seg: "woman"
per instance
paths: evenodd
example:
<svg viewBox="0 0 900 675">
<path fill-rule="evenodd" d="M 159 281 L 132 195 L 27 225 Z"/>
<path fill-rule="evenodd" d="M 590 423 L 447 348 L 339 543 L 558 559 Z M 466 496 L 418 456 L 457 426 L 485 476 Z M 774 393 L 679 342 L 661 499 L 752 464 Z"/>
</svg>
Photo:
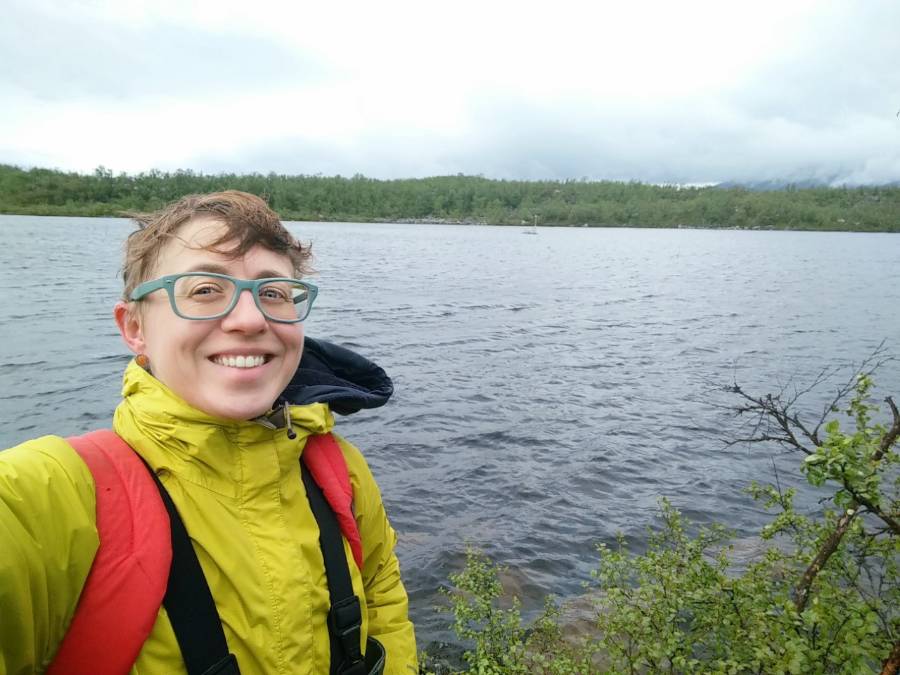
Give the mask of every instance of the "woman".
<svg viewBox="0 0 900 675">
<path fill-rule="evenodd" d="M 416 672 L 415 639 L 394 548 L 397 539 L 387 520 L 376 483 L 357 448 L 337 437 L 352 487 L 353 511 L 362 551 L 343 543 L 353 589 L 361 607 L 361 626 L 349 641 L 366 647 L 366 668 L 337 654 L 335 624 L 329 625 L 331 567 L 327 571 L 319 538 L 321 527 L 311 509 L 313 487 L 301 479 L 300 461 L 309 440 L 331 432 L 334 411 L 344 414 L 383 403 L 391 393 L 390 381 L 378 367 L 336 346 L 304 339 L 303 323 L 317 289 L 301 279 L 310 253 L 297 243 L 262 200 L 246 193 L 228 192 L 186 197 L 155 214 L 136 216 L 140 228 L 127 239 L 124 270 L 125 293 L 113 312 L 124 341 L 136 356 L 124 373 L 123 400 L 114 412 L 113 429 L 153 471 L 183 522 L 212 597 L 230 654 L 242 673 L 330 673 L 340 664 L 351 672 L 370 672 L 375 639 L 384 648 L 384 673 Z M 97 518 L 98 500 L 91 470 L 67 440 L 48 435 L 0 453 L 0 673 L 25 673 L 50 668 L 70 626 L 98 550 Z M 152 628 L 131 669 L 135 673 L 184 673 L 186 649 L 168 604 L 151 617 Z M 175 592 L 170 578 L 166 600 Z"/>
</svg>

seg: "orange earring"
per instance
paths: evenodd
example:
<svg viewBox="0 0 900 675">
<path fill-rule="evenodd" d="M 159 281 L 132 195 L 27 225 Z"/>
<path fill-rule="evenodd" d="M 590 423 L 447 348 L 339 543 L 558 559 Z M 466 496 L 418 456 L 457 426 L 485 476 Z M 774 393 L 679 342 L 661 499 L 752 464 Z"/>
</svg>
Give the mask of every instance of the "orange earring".
<svg viewBox="0 0 900 675">
<path fill-rule="evenodd" d="M 148 370 L 149 364 L 149 358 L 144 354 L 138 354 L 135 358 L 135 362 L 141 367 Z"/>
</svg>

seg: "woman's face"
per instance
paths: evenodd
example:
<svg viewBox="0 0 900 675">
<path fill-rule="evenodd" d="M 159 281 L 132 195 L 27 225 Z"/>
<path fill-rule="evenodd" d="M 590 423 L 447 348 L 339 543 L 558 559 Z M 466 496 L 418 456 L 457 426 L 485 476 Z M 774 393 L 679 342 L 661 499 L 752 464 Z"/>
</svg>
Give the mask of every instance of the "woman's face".
<svg viewBox="0 0 900 675">
<path fill-rule="evenodd" d="M 267 412 L 291 379 L 299 363 L 303 345 L 303 325 L 268 322 L 260 312 L 250 291 L 242 292 L 235 308 L 225 317 L 213 320 L 189 320 L 178 317 L 171 308 L 166 292 L 161 290 L 152 293 L 138 303 L 119 303 L 116 308 L 116 319 L 124 338 L 134 352 L 146 354 L 152 374 L 192 406 L 214 416 L 231 419 L 250 419 Z M 211 271 L 246 279 L 295 276 L 289 257 L 257 245 L 241 258 L 235 259 L 204 249 L 221 235 L 224 225 L 211 218 L 205 217 L 189 221 L 178 230 L 177 235 L 163 247 L 152 278 L 190 271 Z M 238 367 L 224 364 L 238 356 L 265 357 L 261 365 Z"/>
</svg>

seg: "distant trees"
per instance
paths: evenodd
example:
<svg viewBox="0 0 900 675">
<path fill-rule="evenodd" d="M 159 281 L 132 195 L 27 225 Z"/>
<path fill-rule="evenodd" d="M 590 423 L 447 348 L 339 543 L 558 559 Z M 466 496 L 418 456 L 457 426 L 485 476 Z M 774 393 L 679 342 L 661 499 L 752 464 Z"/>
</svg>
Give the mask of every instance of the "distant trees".
<svg viewBox="0 0 900 675">
<path fill-rule="evenodd" d="M 135 175 L 117 174 L 102 166 L 89 175 L 38 168 L 28 170 L 0 164 L 0 212 L 51 215 L 117 215 L 123 211 L 152 210 L 183 195 L 225 189 L 238 189 L 263 196 L 285 219 L 370 221 L 407 219 L 465 221 L 518 225 L 535 219 L 542 225 L 563 225 L 793 229 L 880 231 L 900 231 L 900 187 L 788 189 L 779 191 L 754 192 L 738 188 L 690 188 L 604 181 L 509 181 L 462 175 L 400 180 L 375 180 L 358 174 L 350 178 L 275 174 L 203 174 L 184 169 L 173 172 L 152 171 Z"/>
</svg>

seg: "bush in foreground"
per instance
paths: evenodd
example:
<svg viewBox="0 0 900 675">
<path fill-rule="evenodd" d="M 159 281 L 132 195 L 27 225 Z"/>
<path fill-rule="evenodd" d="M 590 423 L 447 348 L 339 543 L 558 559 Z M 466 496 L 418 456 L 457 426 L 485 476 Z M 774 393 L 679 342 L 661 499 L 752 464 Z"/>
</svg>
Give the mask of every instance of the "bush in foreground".
<svg viewBox="0 0 900 675">
<path fill-rule="evenodd" d="M 804 456 L 798 467 L 810 485 L 822 491 L 822 508 L 811 514 L 800 513 L 794 506 L 795 491 L 778 485 L 751 485 L 750 494 L 774 514 L 759 536 L 769 547 L 760 558 L 738 571 L 729 558 L 731 533 L 718 526 L 694 528 L 664 499 L 661 503 L 662 528 L 650 534 L 644 554 L 630 554 L 621 538 L 615 547 L 599 546 L 600 564 L 594 575 L 595 629 L 580 638 L 567 637 L 551 601 L 537 621 L 525 628 L 516 601 L 504 609 L 497 567 L 478 552 L 468 551 L 466 569 L 450 578 L 456 588 L 449 593 L 456 635 L 471 647 L 464 657 L 471 672 L 486 675 L 513 673 L 805 673 L 897 673 L 900 666 L 900 463 L 895 447 L 900 431 L 900 414 L 889 396 L 890 424 L 877 423 L 880 408 L 872 400 L 871 359 L 863 364 L 816 420 L 808 421 L 796 410 L 800 393 L 752 396 L 736 384 L 729 389 L 741 401 L 735 412 L 752 417 L 752 433 L 738 442 L 774 444 Z M 849 420 L 845 430 L 834 416 L 843 405 Z"/>
</svg>

